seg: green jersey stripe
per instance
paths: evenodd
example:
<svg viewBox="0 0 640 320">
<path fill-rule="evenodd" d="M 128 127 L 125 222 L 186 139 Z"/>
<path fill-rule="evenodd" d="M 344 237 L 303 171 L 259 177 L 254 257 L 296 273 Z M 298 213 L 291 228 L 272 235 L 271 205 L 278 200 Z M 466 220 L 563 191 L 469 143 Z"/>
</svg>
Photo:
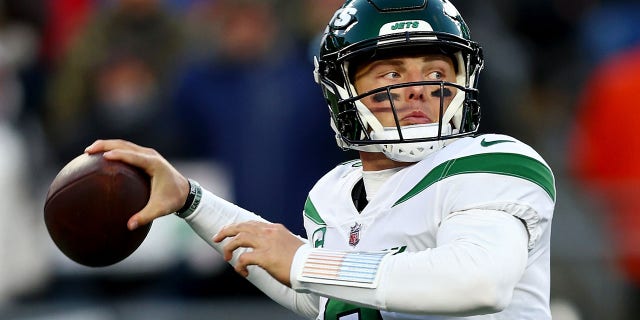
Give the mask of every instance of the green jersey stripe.
<svg viewBox="0 0 640 320">
<path fill-rule="evenodd" d="M 321 217 L 311 200 L 310 197 L 307 197 L 304 207 L 304 215 L 308 217 L 310 219 L 315 223 L 319 225 L 327 225 Z"/>
<path fill-rule="evenodd" d="M 487 173 L 504 175 L 518 177 L 532 182 L 538 185 L 555 201 L 556 192 L 555 188 L 553 175 L 550 169 L 538 160 L 520 154 L 504 153 L 489 153 L 485 154 L 478 154 L 450 160 L 439 165 L 428 173 L 423 179 L 406 194 L 399 199 L 393 206 L 403 203 L 426 189 L 433 184 L 449 177 L 460 174 L 475 173 Z"/>
</svg>

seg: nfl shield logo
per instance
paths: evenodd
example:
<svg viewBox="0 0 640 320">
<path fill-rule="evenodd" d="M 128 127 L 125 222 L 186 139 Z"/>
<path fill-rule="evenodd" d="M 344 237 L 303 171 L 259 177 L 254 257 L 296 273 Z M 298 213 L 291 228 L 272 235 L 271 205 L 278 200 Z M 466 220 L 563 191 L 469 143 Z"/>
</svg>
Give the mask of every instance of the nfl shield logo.
<svg viewBox="0 0 640 320">
<path fill-rule="evenodd" d="M 360 240 L 360 236 L 361 224 L 355 223 L 355 225 L 351 227 L 350 228 L 349 245 L 353 247 L 354 247 L 358 244 Z"/>
</svg>

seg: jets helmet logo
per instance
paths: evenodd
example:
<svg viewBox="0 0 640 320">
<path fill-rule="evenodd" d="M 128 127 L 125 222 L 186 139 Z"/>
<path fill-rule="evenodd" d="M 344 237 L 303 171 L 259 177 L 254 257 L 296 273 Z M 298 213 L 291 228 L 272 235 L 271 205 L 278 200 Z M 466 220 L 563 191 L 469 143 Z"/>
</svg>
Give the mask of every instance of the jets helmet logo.
<svg viewBox="0 0 640 320">
<path fill-rule="evenodd" d="M 343 28 L 347 26 L 353 21 L 354 21 L 354 18 L 357 13 L 357 9 L 350 7 L 349 8 L 345 8 L 337 10 L 333 18 L 332 19 L 332 26 L 335 28 L 339 29 Z"/>
</svg>

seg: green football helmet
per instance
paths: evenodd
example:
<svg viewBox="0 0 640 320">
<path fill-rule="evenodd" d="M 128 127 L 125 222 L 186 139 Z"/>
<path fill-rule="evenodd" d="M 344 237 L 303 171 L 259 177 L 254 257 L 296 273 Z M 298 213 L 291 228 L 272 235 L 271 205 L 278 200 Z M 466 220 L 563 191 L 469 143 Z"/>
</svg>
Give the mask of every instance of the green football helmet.
<svg viewBox="0 0 640 320">
<path fill-rule="evenodd" d="M 482 48 L 471 39 L 469 29 L 454 5 L 449 0 L 348 0 L 335 14 L 326 29 L 321 42 L 320 53 L 316 58 L 315 79 L 320 84 L 331 113 L 331 125 L 335 132 L 338 145 L 343 148 L 371 152 L 382 152 L 393 160 L 407 162 L 418 162 L 434 151 L 443 147 L 453 139 L 475 134 L 478 129 L 480 118 L 480 108 L 477 98 L 478 77 L 483 65 Z M 456 68 L 456 83 L 441 81 L 425 81 L 397 84 L 367 92 L 356 92 L 353 77 L 355 66 L 381 58 L 406 55 L 418 55 L 424 53 L 438 53 L 450 56 Z M 447 106 L 441 98 L 439 121 L 430 125 L 401 126 L 392 101 L 391 105 L 396 121 L 395 127 L 384 127 L 360 100 L 367 96 L 383 93 L 391 94 L 391 90 L 416 85 L 440 86 L 441 97 L 445 97 L 445 90 L 457 92 Z"/>
</svg>

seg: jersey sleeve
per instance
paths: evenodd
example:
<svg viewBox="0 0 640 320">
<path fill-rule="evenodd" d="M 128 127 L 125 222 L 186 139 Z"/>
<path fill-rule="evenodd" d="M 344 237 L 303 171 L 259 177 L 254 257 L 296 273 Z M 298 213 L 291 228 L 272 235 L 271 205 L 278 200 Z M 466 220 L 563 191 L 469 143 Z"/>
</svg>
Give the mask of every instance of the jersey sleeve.
<svg viewBox="0 0 640 320">
<path fill-rule="evenodd" d="M 501 211 L 511 214 L 525 223 L 529 236 L 528 248 L 532 249 L 550 226 L 556 199 L 555 179 L 551 170 L 544 160 L 530 147 L 510 137 L 502 135 L 483 135 L 465 143 L 463 148 L 456 149 L 450 146 L 443 157 L 436 164 L 420 168 L 420 163 L 415 171 L 418 176 L 425 173 L 393 206 L 400 206 L 407 202 L 416 200 L 433 204 L 434 210 L 440 213 L 439 219 L 443 220 L 451 213 L 474 209 Z"/>
<path fill-rule="evenodd" d="M 185 219 L 190 226 L 203 240 L 221 254 L 223 247 L 229 240 L 218 243 L 213 242 L 212 238 L 223 227 L 233 223 L 248 221 L 258 221 L 267 222 L 266 220 L 255 214 L 216 196 L 207 190 L 203 190 L 203 198 L 197 209 Z M 313 294 L 297 292 L 277 281 L 263 269 L 257 266 L 249 266 L 249 275 L 247 279 L 254 285 L 272 299 L 287 308 L 305 317 L 312 318 L 318 314 L 318 303 L 319 297 Z M 241 248 L 234 251 L 233 257 L 229 264 L 235 265 L 239 256 L 248 249 Z M 306 243 L 303 247 L 308 246 Z"/>
<path fill-rule="evenodd" d="M 482 147 L 482 143 L 472 144 L 465 154 L 445 162 L 429 173 L 430 176 L 438 175 L 438 180 L 433 186 L 438 189 L 440 210 L 443 214 L 442 220 L 449 213 L 475 209 L 498 211 L 506 212 L 520 219 L 525 225 L 529 235 L 528 248 L 533 249 L 544 233 L 550 226 L 556 198 L 555 179 L 547 163 L 530 147 L 512 138 L 501 135 L 488 135 L 489 139 L 483 137 L 481 141 L 505 141 L 504 143 Z"/>
</svg>

